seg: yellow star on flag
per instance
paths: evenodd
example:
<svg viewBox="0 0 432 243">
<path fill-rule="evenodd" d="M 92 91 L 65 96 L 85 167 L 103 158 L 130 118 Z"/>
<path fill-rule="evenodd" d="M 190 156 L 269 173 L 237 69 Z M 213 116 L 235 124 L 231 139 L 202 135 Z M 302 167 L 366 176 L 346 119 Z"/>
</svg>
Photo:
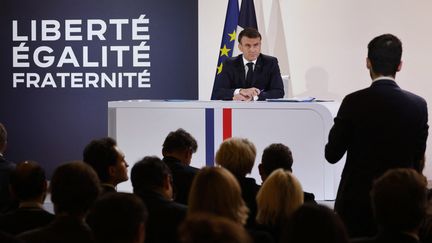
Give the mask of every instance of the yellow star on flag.
<svg viewBox="0 0 432 243">
<path fill-rule="evenodd" d="M 220 48 L 221 54 L 220 55 L 221 57 L 225 55 L 225 56 L 229 57 L 228 54 L 231 49 L 228 49 L 225 44 L 224 46 L 221 50 Z"/>
<path fill-rule="evenodd" d="M 236 38 L 236 30 L 234 30 L 231 34 L 227 34 L 230 36 L 230 42 L 235 40 Z"/>
<path fill-rule="evenodd" d="M 217 74 L 220 74 L 222 70 L 223 67 L 223 63 L 219 63 L 221 64 L 217 67 Z"/>
</svg>

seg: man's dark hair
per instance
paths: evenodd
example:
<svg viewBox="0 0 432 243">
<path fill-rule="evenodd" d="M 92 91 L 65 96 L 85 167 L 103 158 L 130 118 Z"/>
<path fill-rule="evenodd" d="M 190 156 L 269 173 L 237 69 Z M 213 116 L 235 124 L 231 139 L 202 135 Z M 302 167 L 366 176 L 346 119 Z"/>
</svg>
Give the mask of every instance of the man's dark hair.
<svg viewBox="0 0 432 243">
<path fill-rule="evenodd" d="M 163 148 L 162 150 L 163 154 L 168 153 L 174 152 L 183 151 L 187 149 L 191 149 L 193 153 L 196 152 L 197 148 L 198 147 L 197 142 L 194 137 L 183 129 L 181 128 L 180 128 L 175 131 L 170 132 L 166 138 L 163 144 Z"/>
<path fill-rule="evenodd" d="M 127 193 L 108 193 L 97 200 L 90 213 L 89 224 L 93 231 L 97 242 L 110 243 L 118 243 L 133 242 L 135 241 L 141 224 L 146 224 L 148 213 L 144 204 L 140 198 L 133 194 Z"/>
<path fill-rule="evenodd" d="M 269 175 L 275 170 L 281 168 L 287 170 L 292 171 L 293 159 L 291 151 L 288 147 L 283 144 L 279 143 L 274 143 L 265 148 L 262 155 L 261 164 L 262 168 L 267 175 Z"/>
<path fill-rule="evenodd" d="M 39 196 L 45 193 L 46 181 L 45 171 L 37 162 L 33 161 L 26 161 L 17 164 L 15 170 L 13 170 L 10 176 L 10 185 L 16 196 L 20 201 L 34 199 Z"/>
<path fill-rule="evenodd" d="M 395 36 L 391 34 L 385 34 L 374 38 L 368 45 L 368 57 L 372 65 L 373 73 L 380 74 L 386 76 L 394 76 L 401 61 L 402 51 L 402 44 L 400 40 Z"/>
<path fill-rule="evenodd" d="M 374 212 L 376 221 L 378 226 L 384 229 L 395 231 L 404 231 L 416 229 L 420 224 L 425 216 L 427 204 L 427 182 L 424 177 L 413 169 L 401 168 L 397 169 L 393 169 L 388 171 L 382 176 L 375 181 L 371 193 L 372 205 Z"/>
<path fill-rule="evenodd" d="M 83 152 L 83 158 L 84 162 L 90 165 L 95 170 L 98 175 L 101 182 L 106 182 L 110 179 L 109 174 L 109 166 L 116 166 L 118 158 L 118 153 L 115 147 L 117 144 L 115 140 L 109 137 L 105 137 L 107 138 L 103 138 L 91 141 L 85 148 Z"/>
<path fill-rule="evenodd" d="M 243 37 L 254 38 L 260 38 L 260 40 L 262 39 L 261 35 L 258 31 L 257 29 L 248 27 L 241 31 L 238 37 L 238 41 L 240 44 Z"/>
<path fill-rule="evenodd" d="M 80 161 L 74 161 L 61 165 L 55 169 L 50 183 L 51 201 L 53 202 L 56 214 L 64 212 L 74 215 L 86 213 L 97 197 L 100 191 L 98 177 L 92 168 L 88 165 Z"/>
<path fill-rule="evenodd" d="M 139 162 L 135 163 L 131 171 L 131 180 L 134 192 L 139 192 L 145 190 L 152 190 L 162 188 L 164 184 L 164 180 L 167 176 L 171 174 L 169 167 L 159 158 L 155 156 L 147 156 L 140 160 Z"/>
</svg>

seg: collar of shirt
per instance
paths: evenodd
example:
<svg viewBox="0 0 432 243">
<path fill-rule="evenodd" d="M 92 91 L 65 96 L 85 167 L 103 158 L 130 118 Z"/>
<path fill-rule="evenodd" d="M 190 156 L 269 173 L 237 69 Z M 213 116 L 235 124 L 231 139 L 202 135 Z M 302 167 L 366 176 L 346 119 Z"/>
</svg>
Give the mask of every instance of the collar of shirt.
<svg viewBox="0 0 432 243">
<path fill-rule="evenodd" d="M 247 68 L 247 64 L 250 62 L 251 62 L 255 65 L 253 65 L 254 67 L 254 69 L 257 61 L 258 60 L 250 61 L 246 60 L 244 57 L 244 55 L 242 56 L 243 60 L 244 66 L 247 72 L 248 66 Z"/>
<path fill-rule="evenodd" d="M 395 81 L 395 78 L 390 76 L 381 76 L 377 78 L 372 81 L 373 82 L 380 80 L 390 80 Z"/>
<path fill-rule="evenodd" d="M 3 157 L 3 155 L 0 151 L 0 157 Z"/>
</svg>

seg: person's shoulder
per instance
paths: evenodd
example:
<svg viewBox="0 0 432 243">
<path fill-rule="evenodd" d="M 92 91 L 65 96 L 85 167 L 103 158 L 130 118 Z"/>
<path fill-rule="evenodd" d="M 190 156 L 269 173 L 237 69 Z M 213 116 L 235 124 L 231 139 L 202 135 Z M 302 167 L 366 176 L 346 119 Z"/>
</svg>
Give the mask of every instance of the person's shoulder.
<svg viewBox="0 0 432 243">
<path fill-rule="evenodd" d="M 242 64 L 242 55 L 238 55 L 238 56 L 229 57 L 227 58 L 223 61 L 224 65 L 229 64 Z"/>
<path fill-rule="evenodd" d="M 363 99 L 363 97 L 368 95 L 370 93 L 371 89 L 371 87 L 367 87 L 362 89 L 354 91 L 346 95 L 343 99 L 342 103 L 347 103 L 354 102 L 359 99 Z"/>
<path fill-rule="evenodd" d="M 199 172 L 199 169 L 195 167 L 189 165 L 189 166 L 186 167 L 188 172 L 195 174 Z"/>
<path fill-rule="evenodd" d="M 409 99 L 414 102 L 418 104 L 425 105 L 427 104 L 426 100 L 422 97 L 409 91 L 405 90 L 402 89 L 402 91 L 408 99 Z"/>
<path fill-rule="evenodd" d="M 264 54 L 261 53 L 259 57 L 259 59 L 260 59 L 264 62 L 268 62 L 272 63 L 274 62 L 278 62 L 278 59 L 276 57 Z"/>
<path fill-rule="evenodd" d="M 184 212 L 186 213 L 188 208 L 186 205 L 173 201 L 172 202 L 172 207 L 179 211 Z"/>
<path fill-rule="evenodd" d="M 305 192 L 304 193 L 304 202 L 306 203 L 310 203 L 317 204 L 316 200 L 315 202 L 315 197 L 313 193 Z"/>
<path fill-rule="evenodd" d="M 0 169 L 11 170 L 15 168 L 16 166 L 16 164 L 6 159 L 5 157 L 1 156 L 0 157 Z"/>
<path fill-rule="evenodd" d="M 47 226 L 43 227 L 27 231 L 24 232 L 17 235 L 17 238 L 26 242 L 43 242 L 43 240 L 47 237 L 45 237 L 47 233 Z"/>
</svg>

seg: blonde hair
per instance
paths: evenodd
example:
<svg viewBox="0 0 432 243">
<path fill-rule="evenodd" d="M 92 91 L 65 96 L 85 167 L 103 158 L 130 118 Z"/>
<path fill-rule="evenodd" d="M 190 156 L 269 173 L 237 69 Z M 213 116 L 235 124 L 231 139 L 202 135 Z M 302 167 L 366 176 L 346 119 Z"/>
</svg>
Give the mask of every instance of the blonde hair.
<svg viewBox="0 0 432 243">
<path fill-rule="evenodd" d="M 203 167 L 195 177 L 193 181 L 189 195 L 188 206 L 188 215 L 196 213 L 210 213 L 228 218 L 238 223 L 245 224 L 248 216 L 249 211 L 241 195 L 241 189 L 235 177 L 226 169 L 219 167 Z"/>
<path fill-rule="evenodd" d="M 226 140 L 221 144 L 216 154 L 215 159 L 216 163 L 224 167 L 237 176 L 244 176 L 252 171 L 253 166 L 255 161 L 256 153 L 256 148 L 254 144 L 247 139 L 243 138 L 235 138 L 235 137 Z"/>
<path fill-rule="evenodd" d="M 291 172 L 281 169 L 277 169 L 265 180 L 257 195 L 257 222 L 261 224 L 278 224 L 288 219 L 293 212 L 303 204 L 304 197 L 302 188 L 300 183 L 297 179 Z"/>
</svg>

